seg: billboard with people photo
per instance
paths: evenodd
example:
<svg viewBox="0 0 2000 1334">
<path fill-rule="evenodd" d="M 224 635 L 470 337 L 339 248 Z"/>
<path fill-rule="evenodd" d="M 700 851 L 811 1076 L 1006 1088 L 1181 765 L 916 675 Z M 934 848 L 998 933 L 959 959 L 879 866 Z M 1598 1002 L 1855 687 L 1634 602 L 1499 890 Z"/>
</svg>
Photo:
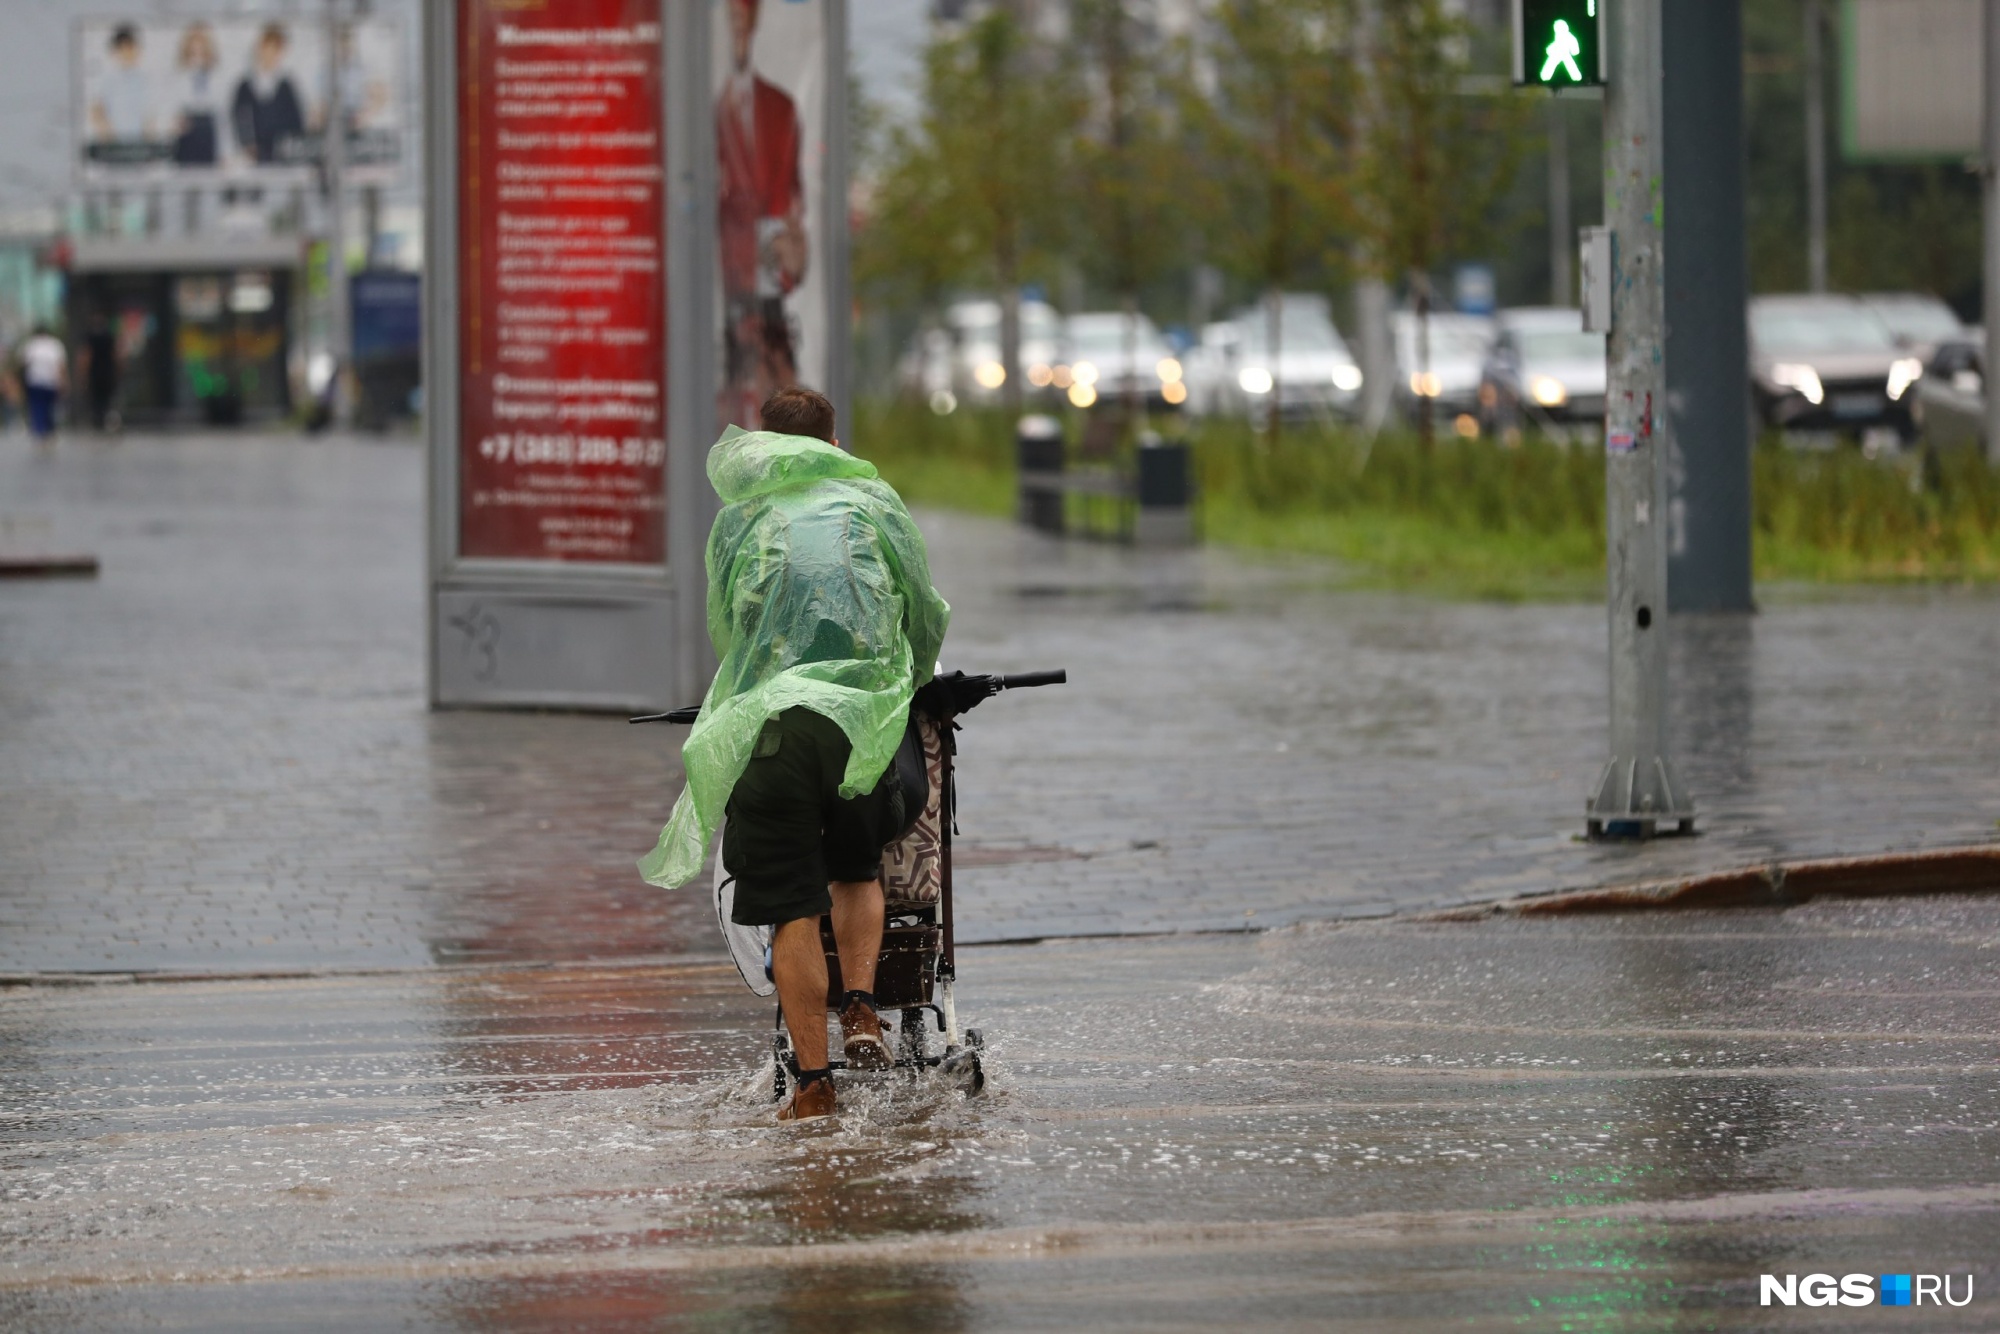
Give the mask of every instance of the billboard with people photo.
<svg viewBox="0 0 2000 1334">
<path fill-rule="evenodd" d="M 401 171 L 407 130 L 401 31 L 392 22 L 366 21 L 344 29 L 339 95 L 330 98 L 325 24 L 271 19 L 190 19 L 170 20 L 88 19 L 76 24 L 78 177 L 87 183 L 103 185 L 201 178 L 242 179 L 303 178 L 318 170 L 330 108 L 346 134 L 346 165 L 355 179 L 389 181 Z"/>
<path fill-rule="evenodd" d="M 826 7 L 822 0 L 712 0 L 714 122 L 718 168 L 718 232 L 723 383 L 717 398 L 719 423 L 757 429 L 760 405 L 780 387 L 827 384 L 829 327 L 826 249 Z"/>
</svg>

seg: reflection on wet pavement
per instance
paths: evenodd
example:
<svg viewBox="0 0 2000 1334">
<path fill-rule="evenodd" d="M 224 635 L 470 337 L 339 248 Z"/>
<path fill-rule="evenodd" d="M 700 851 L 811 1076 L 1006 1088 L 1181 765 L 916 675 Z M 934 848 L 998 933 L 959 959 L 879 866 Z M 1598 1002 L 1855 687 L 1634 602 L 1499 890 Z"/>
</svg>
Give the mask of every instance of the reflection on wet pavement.
<svg viewBox="0 0 2000 1334">
<path fill-rule="evenodd" d="M 786 1129 L 771 1123 L 763 1053 L 770 1013 L 723 969 L 704 965 L 454 969 L 290 980 L 15 988 L 0 996 L 0 1323 L 95 1330 L 165 1320 L 208 1328 L 397 1326 L 430 1329 L 653 1328 L 678 1321 L 770 1330 L 1142 1327 L 1509 1327 L 1557 1319 L 1576 1329 L 1759 1326 L 1758 1272 L 1975 1271 L 1985 1291 L 2000 1230 L 2000 1054 L 1994 1049 L 2000 900 L 1815 902 L 1789 911 L 1298 927 L 1262 936 L 1060 942 L 966 953 L 965 1007 L 990 1035 L 990 1097 L 893 1079 L 845 1087 L 838 1122 Z"/>
<path fill-rule="evenodd" d="M 1673 618 L 1673 736 L 1702 812 L 1703 837 L 1632 848 L 1575 840 L 1604 749 L 1604 627 L 1601 607 L 1457 605 L 1344 588 L 1327 564 L 1055 542 L 991 519 L 922 513 L 938 583 L 956 607 L 947 663 L 978 670 L 1067 666 L 1071 685 L 988 702 L 962 734 L 963 940 L 1207 929 L 1338 919 L 1769 860 L 1992 840 L 2000 797 L 1999 605 L 1990 592 L 1846 590 L 1814 602 L 1777 589 L 1758 618 Z M 676 729 L 630 728 L 617 718 L 506 712 L 431 713 L 424 708 L 421 457 L 411 441 L 192 434 L 69 442 L 53 455 L 0 436 L 0 493 L 8 512 L 42 517 L 103 557 L 101 579 L 0 586 L 0 972 L 277 970 L 713 956 L 715 934 L 702 896 L 643 887 L 632 864 L 653 842 L 680 783 Z"/>
</svg>

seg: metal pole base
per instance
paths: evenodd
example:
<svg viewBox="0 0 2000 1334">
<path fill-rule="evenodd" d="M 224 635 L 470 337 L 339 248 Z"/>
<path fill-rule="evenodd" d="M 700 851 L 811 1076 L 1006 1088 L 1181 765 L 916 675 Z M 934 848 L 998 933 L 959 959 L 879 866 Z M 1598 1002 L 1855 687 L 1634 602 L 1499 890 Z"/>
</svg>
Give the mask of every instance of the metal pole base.
<svg viewBox="0 0 2000 1334">
<path fill-rule="evenodd" d="M 1649 757 L 1617 756 L 1607 763 L 1594 793 L 1586 802 L 1587 836 L 1592 839 L 1647 839 L 1670 835 L 1688 835 L 1694 833 L 1695 807 L 1663 755 Z"/>
</svg>

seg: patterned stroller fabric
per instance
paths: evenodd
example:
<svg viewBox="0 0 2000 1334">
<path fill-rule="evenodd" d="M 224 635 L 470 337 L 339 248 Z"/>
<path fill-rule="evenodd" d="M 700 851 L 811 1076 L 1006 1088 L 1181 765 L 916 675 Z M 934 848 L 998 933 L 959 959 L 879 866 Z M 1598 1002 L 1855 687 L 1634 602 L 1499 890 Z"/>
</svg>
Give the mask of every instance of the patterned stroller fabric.
<svg viewBox="0 0 2000 1334">
<path fill-rule="evenodd" d="M 943 733 L 938 723 L 919 713 L 916 720 L 923 747 L 924 761 L 928 779 L 928 798 L 924 811 L 906 837 L 884 849 L 882 881 L 886 908 L 893 913 L 899 906 L 929 906 L 939 902 L 941 891 L 941 854 L 943 819 L 948 818 L 943 806 L 945 755 Z"/>
</svg>

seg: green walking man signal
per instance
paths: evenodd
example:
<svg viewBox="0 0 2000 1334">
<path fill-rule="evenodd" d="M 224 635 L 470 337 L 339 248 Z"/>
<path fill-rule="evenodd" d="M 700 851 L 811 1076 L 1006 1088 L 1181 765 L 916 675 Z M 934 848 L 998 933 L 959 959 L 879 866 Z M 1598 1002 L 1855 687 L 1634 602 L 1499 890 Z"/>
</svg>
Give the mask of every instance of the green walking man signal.
<svg viewBox="0 0 2000 1334">
<path fill-rule="evenodd" d="M 1513 0 L 1513 80 L 1516 85 L 1557 89 L 1603 86 L 1603 8 L 1617 0 Z"/>
</svg>

